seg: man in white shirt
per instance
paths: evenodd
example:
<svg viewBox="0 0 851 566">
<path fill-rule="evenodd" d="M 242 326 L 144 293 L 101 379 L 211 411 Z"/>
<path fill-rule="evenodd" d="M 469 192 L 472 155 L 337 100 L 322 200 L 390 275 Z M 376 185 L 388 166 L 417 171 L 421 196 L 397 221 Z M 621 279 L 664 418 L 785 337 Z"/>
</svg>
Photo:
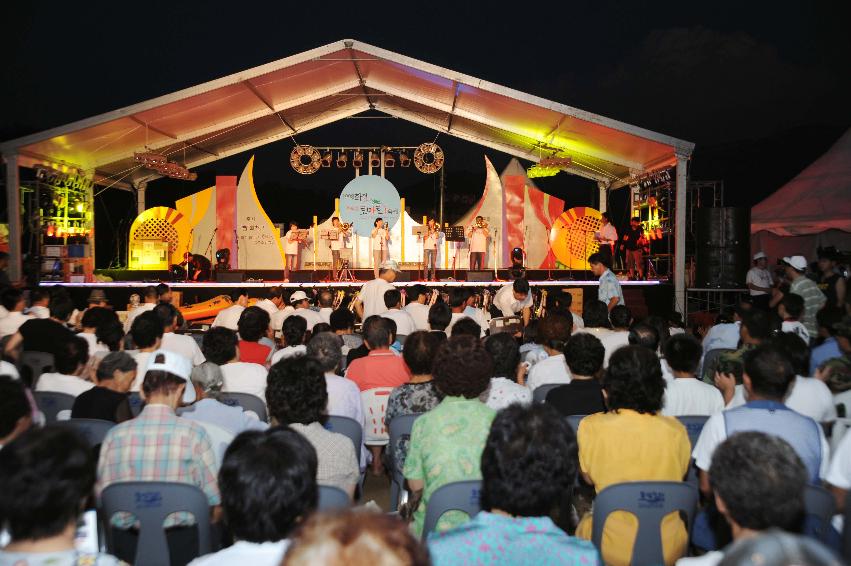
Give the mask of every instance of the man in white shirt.
<svg viewBox="0 0 851 566">
<path fill-rule="evenodd" d="M 332 230 L 336 232 L 336 237 L 329 240 L 332 258 L 332 273 L 334 281 L 338 279 L 338 271 L 340 268 L 340 260 L 342 252 L 345 248 L 346 239 L 350 237 L 351 233 L 351 227 L 345 229 L 341 223 L 339 218 L 335 216 L 331 218 L 332 226 Z"/>
<path fill-rule="evenodd" d="M 480 293 L 476 290 L 467 288 L 467 297 L 464 310 L 462 311 L 464 315 L 474 320 L 480 326 L 481 330 L 480 337 L 484 337 L 489 328 L 489 324 L 486 318 L 484 310 L 480 308 L 478 308 L 477 303 Z"/>
<path fill-rule="evenodd" d="M 439 243 L 442 236 L 442 233 L 437 225 L 434 218 L 429 218 L 427 222 L 425 234 L 421 235 L 423 246 L 423 269 L 424 277 L 429 280 L 436 281 L 436 269 Z M 429 270 L 432 272 L 429 278 Z"/>
<path fill-rule="evenodd" d="M 88 345 L 82 338 L 76 338 L 63 344 L 61 350 L 55 359 L 54 365 L 56 372 L 42 374 L 37 380 L 35 390 L 39 391 L 65 393 L 75 397 L 95 386 L 93 382 L 84 380 L 81 376 L 84 372 L 88 359 Z"/>
<path fill-rule="evenodd" d="M 833 456 L 825 481 L 829 486 L 834 495 L 837 506 L 837 513 L 841 514 L 844 510 L 848 491 L 851 490 L 851 434 L 846 433 L 842 439 Z"/>
<path fill-rule="evenodd" d="M 674 379 L 667 384 L 663 405 L 662 414 L 668 416 L 685 416 L 692 415 L 709 416 L 721 412 L 724 408 L 723 396 L 717 388 L 696 378 L 696 373 L 700 362 L 701 352 L 701 346 L 692 336 L 684 334 L 677 334 L 669 339 L 665 345 L 665 359 L 672 371 Z"/>
<path fill-rule="evenodd" d="M 176 353 L 191 361 L 192 365 L 199 365 L 206 361 L 195 339 L 191 336 L 181 335 L 174 332 L 177 326 L 178 311 L 171 303 L 161 303 L 157 305 L 153 311 L 161 321 L 163 328 L 163 334 L 161 342 L 161 349 Z"/>
<path fill-rule="evenodd" d="M 284 237 L 284 249 L 286 258 L 285 267 L 284 281 L 289 283 L 289 275 L 291 270 L 299 270 L 299 247 L 302 242 L 305 241 L 300 233 L 296 222 L 291 222 L 289 228 Z"/>
<path fill-rule="evenodd" d="M 487 248 L 487 243 L 489 236 L 489 229 L 482 216 L 477 216 L 473 225 L 468 228 L 467 232 L 467 236 L 470 240 L 470 253 L 469 264 L 471 270 L 480 270 L 484 269 L 484 261 Z"/>
<path fill-rule="evenodd" d="M 373 256 L 373 266 L 374 276 L 378 279 L 380 266 L 389 258 L 388 245 L 390 236 L 387 224 L 379 216 L 374 223 L 374 227 L 371 232 L 371 236 Z"/>
<path fill-rule="evenodd" d="M 777 306 L 777 310 L 778 314 L 782 320 L 781 327 L 781 331 L 785 333 L 791 333 L 800 337 L 806 344 L 810 343 L 810 335 L 807 329 L 799 319 L 804 311 L 804 299 L 799 295 L 793 293 L 789 293 L 784 295 L 781 301 Z"/>
<path fill-rule="evenodd" d="M 505 285 L 498 290 L 493 299 L 493 306 L 500 311 L 503 317 L 509 317 L 521 314 L 524 327 L 527 326 L 531 317 L 531 307 L 533 303 L 533 299 L 528 281 L 524 278 L 519 278 L 509 285 Z"/>
<path fill-rule="evenodd" d="M 238 339 L 236 333 L 223 327 L 211 328 L 203 337 L 203 354 L 207 360 L 220 366 L 224 381 L 223 391 L 228 392 L 248 393 L 265 401 L 267 371 L 264 366 L 254 363 L 239 362 L 239 356 Z"/>
<path fill-rule="evenodd" d="M 35 318 L 42 319 L 50 318 L 49 303 L 50 297 L 49 292 L 45 289 L 36 288 L 30 292 L 30 296 L 31 306 L 24 312 L 27 314 Z"/>
<path fill-rule="evenodd" d="M 312 331 L 315 325 L 324 322 L 318 312 L 310 309 L 310 299 L 305 292 L 301 290 L 296 290 L 290 297 L 290 303 L 294 309 L 290 316 L 295 315 L 303 317 L 307 323 L 307 331 Z"/>
<path fill-rule="evenodd" d="M 604 363 L 603 368 L 608 368 L 609 360 L 614 351 L 621 347 L 629 344 L 629 328 L 632 321 L 631 313 L 627 307 L 623 305 L 616 305 L 610 313 L 609 317 L 612 327 L 612 332 L 599 339 L 605 348 Z"/>
<path fill-rule="evenodd" d="M 449 325 L 445 329 L 446 335 L 451 337 L 452 329 L 457 322 L 462 319 L 471 317 L 465 312 L 469 301 L 471 297 L 469 290 L 463 287 L 455 287 L 450 290 L 449 297 L 449 305 L 452 313 Z M 485 336 L 485 330 L 483 327 L 480 336 Z"/>
<path fill-rule="evenodd" d="M 26 305 L 23 294 L 20 290 L 13 288 L 7 288 L 0 295 L 0 303 L 9 312 L 4 317 L 0 318 L 0 338 L 16 333 L 22 324 L 33 317 L 28 315 L 22 314 Z"/>
<path fill-rule="evenodd" d="M 320 321 L 330 325 L 330 316 L 333 312 L 334 298 L 334 294 L 330 289 L 321 290 L 318 296 L 318 303 L 320 308 L 318 313 L 321 320 Z"/>
<path fill-rule="evenodd" d="M 136 392 L 140 391 L 145 374 L 144 370 L 147 366 L 150 354 L 160 348 L 163 335 L 163 326 L 161 321 L 154 312 L 148 312 L 137 316 L 131 329 L 131 336 L 136 350 L 128 352 L 136 362 L 138 370 L 134 381 L 129 390 Z"/>
<path fill-rule="evenodd" d="M 393 320 L 396 324 L 396 336 L 407 336 L 411 334 L 416 330 L 414 321 L 410 314 L 401 308 L 401 292 L 396 288 L 385 291 L 384 299 L 385 305 L 388 310 L 380 316 Z"/>
<path fill-rule="evenodd" d="M 572 319 L 562 314 L 553 314 L 547 316 L 540 321 L 538 329 L 540 342 L 549 357 L 536 363 L 531 369 L 526 380 L 526 385 L 532 393 L 537 387 L 547 384 L 566 384 L 571 382 L 571 376 L 563 353 L 564 348 L 572 333 Z"/>
<path fill-rule="evenodd" d="M 430 306 L 427 303 L 429 297 L 429 293 L 425 286 L 417 284 L 407 288 L 406 292 L 408 300 L 404 310 L 410 314 L 414 322 L 416 330 L 429 330 L 428 315 Z"/>
<path fill-rule="evenodd" d="M 595 239 L 599 245 L 599 252 L 603 257 L 607 266 L 612 266 L 614 246 L 618 239 L 618 235 L 615 227 L 611 224 L 609 212 L 603 212 L 601 216 L 601 226 L 599 231 L 595 232 Z"/>
<path fill-rule="evenodd" d="M 132 326 L 134 320 L 142 313 L 151 311 L 156 306 L 158 299 L 157 291 L 155 286 L 147 286 L 144 290 L 144 302 L 128 312 L 124 325 L 124 332 L 128 333 Z"/>
<path fill-rule="evenodd" d="M 767 257 L 765 253 L 761 251 L 753 255 L 753 267 L 747 272 L 746 281 L 752 303 L 759 308 L 768 309 L 773 283 L 773 279 L 771 274 L 767 267 Z"/>
<path fill-rule="evenodd" d="M 397 275 L 400 271 L 397 261 L 390 259 L 381 264 L 377 278 L 364 284 L 362 287 L 356 300 L 355 309 L 363 322 L 372 315 L 380 315 L 388 310 L 384 302 L 384 295 L 387 290 L 396 289 L 392 284 L 396 279 Z"/>
<path fill-rule="evenodd" d="M 258 301 L 255 305 L 256 306 L 266 311 L 270 315 L 270 319 L 273 319 L 277 314 L 284 302 L 283 295 L 283 290 L 279 285 L 266 289 L 266 297 Z"/>
<path fill-rule="evenodd" d="M 211 327 L 224 327 L 236 331 L 238 326 L 238 322 L 241 315 L 248 303 L 248 290 L 243 288 L 232 291 L 230 295 L 233 304 L 220 311 L 216 316 Z"/>
</svg>

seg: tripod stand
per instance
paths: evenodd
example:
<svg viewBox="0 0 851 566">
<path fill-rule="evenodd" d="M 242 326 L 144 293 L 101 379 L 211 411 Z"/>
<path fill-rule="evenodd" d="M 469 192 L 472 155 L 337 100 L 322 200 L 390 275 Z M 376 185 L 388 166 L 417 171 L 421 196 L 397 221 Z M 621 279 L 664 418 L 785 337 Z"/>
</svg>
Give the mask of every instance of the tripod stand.
<svg viewBox="0 0 851 566">
<path fill-rule="evenodd" d="M 338 272 L 337 282 L 341 282 L 345 281 L 350 282 L 355 282 L 356 280 L 351 271 L 349 265 L 349 258 L 344 258 L 340 269 Z"/>
</svg>

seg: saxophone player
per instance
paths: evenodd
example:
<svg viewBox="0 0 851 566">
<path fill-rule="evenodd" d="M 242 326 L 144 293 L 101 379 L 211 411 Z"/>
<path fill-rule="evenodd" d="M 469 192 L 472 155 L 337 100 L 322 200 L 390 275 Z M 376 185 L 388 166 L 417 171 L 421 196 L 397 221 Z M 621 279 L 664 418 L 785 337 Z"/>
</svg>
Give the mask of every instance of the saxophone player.
<svg viewBox="0 0 851 566">
<path fill-rule="evenodd" d="M 477 216 L 475 220 L 475 224 L 469 227 L 466 235 L 470 240 L 470 270 L 480 270 L 484 269 L 484 260 L 487 247 L 487 241 L 489 237 L 489 229 L 488 224 L 482 216 Z"/>
</svg>

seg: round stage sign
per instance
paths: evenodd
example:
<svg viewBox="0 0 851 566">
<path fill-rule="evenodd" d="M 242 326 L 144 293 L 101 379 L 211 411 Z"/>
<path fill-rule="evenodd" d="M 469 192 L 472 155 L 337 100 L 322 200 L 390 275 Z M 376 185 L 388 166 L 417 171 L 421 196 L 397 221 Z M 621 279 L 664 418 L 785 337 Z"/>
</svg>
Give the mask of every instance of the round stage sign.
<svg viewBox="0 0 851 566">
<path fill-rule="evenodd" d="M 401 204 L 399 193 L 393 184 L 383 177 L 374 175 L 360 175 L 347 184 L 340 195 L 340 216 L 342 222 L 352 224 L 354 233 L 362 237 L 369 237 L 376 219 L 380 217 L 392 228 L 399 219 Z"/>
<path fill-rule="evenodd" d="M 556 219 L 550 232 L 550 245 L 557 260 L 567 269 L 590 269 L 586 258 L 599 250 L 599 246 L 594 235 L 601 227 L 601 214 L 598 210 L 588 207 L 575 207 L 566 211 Z"/>
</svg>

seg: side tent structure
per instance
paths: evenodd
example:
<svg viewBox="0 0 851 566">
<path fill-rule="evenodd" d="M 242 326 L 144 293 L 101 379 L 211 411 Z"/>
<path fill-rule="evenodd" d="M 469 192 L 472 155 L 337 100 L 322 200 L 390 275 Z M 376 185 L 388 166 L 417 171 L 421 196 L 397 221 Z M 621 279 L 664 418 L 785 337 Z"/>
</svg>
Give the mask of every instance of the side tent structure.
<svg viewBox="0 0 851 566">
<path fill-rule="evenodd" d="M 795 177 L 753 208 L 751 224 L 751 245 L 754 252 L 761 250 L 773 258 L 795 255 L 814 257 L 817 247 L 833 245 L 841 249 L 851 249 L 851 129 L 848 129 L 830 149 Z"/>
</svg>

